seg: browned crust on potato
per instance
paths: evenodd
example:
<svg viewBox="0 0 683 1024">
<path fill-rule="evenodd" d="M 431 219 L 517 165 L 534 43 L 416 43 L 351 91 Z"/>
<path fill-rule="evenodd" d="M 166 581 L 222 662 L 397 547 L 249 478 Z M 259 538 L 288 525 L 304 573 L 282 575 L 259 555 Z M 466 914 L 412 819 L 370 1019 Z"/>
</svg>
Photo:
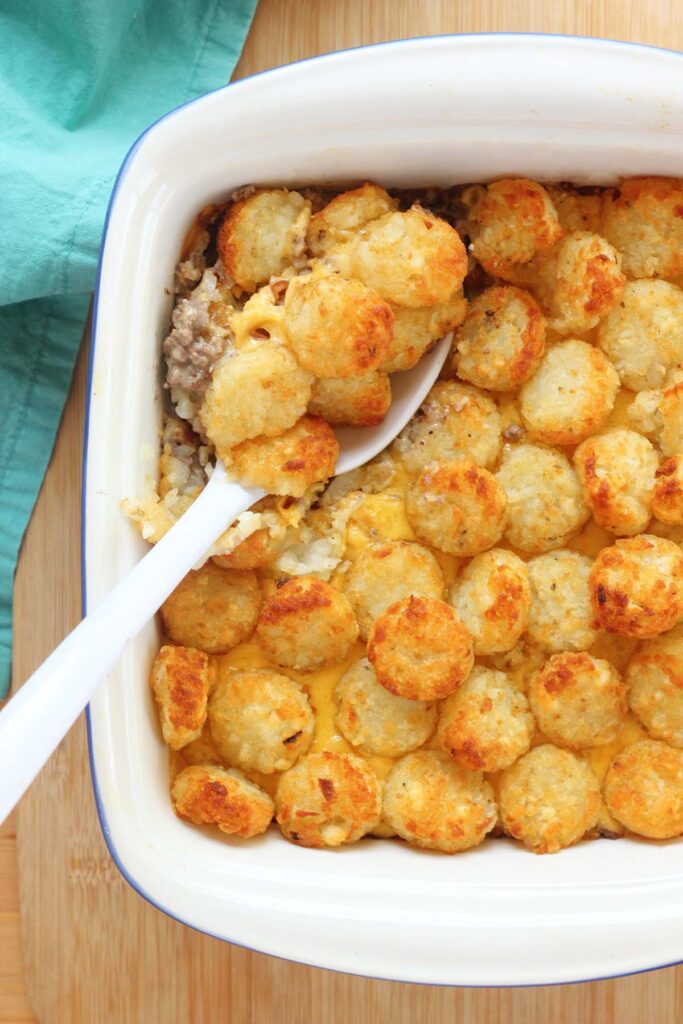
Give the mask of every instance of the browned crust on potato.
<svg viewBox="0 0 683 1024">
<path fill-rule="evenodd" d="M 374 668 L 378 682 L 395 695 L 417 700 L 429 700 L 440 699 L 455 691 L 467 676 L 473 665 L 472 637 L 453 609 L 443 601 L 413 595 L 391 605 L 371 628 L 368 644 L 368 657 Z"/>
<path fill-rule="evenodd" d="M 273 817 L 273 804 L 267 794 L 253 787 L 247 787 L 236 777 L 216 766 L 190 766 L 182 770 L 174 781 L 171 792 L 174 808 L 178 816 L 195 824 L 215 824 L 226 834 L 247 838 L 265 832 Z"/>
</svg>

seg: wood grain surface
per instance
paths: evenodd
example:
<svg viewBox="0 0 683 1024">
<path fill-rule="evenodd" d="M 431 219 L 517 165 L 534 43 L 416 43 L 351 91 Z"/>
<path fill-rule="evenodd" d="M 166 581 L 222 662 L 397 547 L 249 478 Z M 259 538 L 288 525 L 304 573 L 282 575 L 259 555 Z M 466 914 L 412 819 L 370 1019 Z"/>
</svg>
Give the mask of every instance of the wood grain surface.
<svg viewBox="0 0 683 1024">
<path fill-rule="evenodd" d="M 672 1024 L 683 1019 L 683 967 L 611 981 L 560 987 L 486 990 L 422 987 L 360 979 L 290 964 L 209 939 L 161 915 L 130 890 L 112 864 L 99 830 L 88 773 L 85 728 L 81 719 L 26 796 L 18 812 L 0 830 L 0 1023 L 39 1021 L 43 1024 L 353 1024 L 383 1021 L 440 1024 L 569 1024 Z M 683 49 L 683 25 L 676 0 L 480 0 L 261 0 L 236 76 L 315 54 L 386 39 L 454 32 L 517 30 L 582 34 L 627 39 Z M 16 583 L 14 680 L 23 680 L 77 621 L 80 613 L 80 463 L 86 368 L 85 348 L 80 358 L 51 466 L 24 544 Z"/>
</svg>

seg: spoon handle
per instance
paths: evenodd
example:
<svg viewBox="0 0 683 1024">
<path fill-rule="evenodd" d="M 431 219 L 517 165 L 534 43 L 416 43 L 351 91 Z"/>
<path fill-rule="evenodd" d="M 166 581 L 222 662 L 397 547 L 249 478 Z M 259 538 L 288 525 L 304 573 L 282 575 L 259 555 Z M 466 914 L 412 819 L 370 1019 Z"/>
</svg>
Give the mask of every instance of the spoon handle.
<svg viewBox="0 0 683 1024">
<path fill-rule="evenodd" d="M 197 499 L 172 528 L 80 623 L 25 683 L 0 713 L 0 823 L 5 819 L 85 706 L 98 685 L 115 664 L 129 641 L 135 637 L 178 583 L 234 519 L 264 495 L 256 488 L 247 489 L 226 481 L 223 471 L 214 472 L 212 479 Z"/>
</svg>

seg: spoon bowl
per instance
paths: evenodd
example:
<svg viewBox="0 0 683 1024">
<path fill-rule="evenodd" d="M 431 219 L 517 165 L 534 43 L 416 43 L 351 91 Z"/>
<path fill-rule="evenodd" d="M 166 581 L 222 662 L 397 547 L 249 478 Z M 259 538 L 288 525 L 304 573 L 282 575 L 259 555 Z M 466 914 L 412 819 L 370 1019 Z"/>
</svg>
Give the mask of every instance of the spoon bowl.
<svg viewBox="0 0 683 1024">
<path fill-rule="evenodd" d="M 0 823 L 6 818 L 122 653 L 190 569 L 202 560 L 216 539 L 242 513 L 265 495 L 264 490 L 244 487 L 229 479 L 219 460 L 204 490 L 181 518 L 47 658 L 0 713 Z M 377 427 L 338 429 L 340 448 L 336 473 L 345 473 L 360 467 L 381 451 L 400 432 L 423 401 L 440 372 L 449 351 L 452 335 L 448 334 L 412 370 L 392 378 L 393 401 L 385 420 Z"/>
</svg>

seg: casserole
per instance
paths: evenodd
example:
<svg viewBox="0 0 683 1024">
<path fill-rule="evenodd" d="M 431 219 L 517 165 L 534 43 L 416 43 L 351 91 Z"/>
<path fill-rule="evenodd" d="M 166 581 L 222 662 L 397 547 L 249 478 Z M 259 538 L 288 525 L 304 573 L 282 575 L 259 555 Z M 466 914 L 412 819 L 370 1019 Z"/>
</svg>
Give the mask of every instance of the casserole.
<svg viewBox="0 0 683 1024">
<path fill-rule="evenodd" d="M 162 400 L 158 353 L 170 314 L 170 287 L 179 243 L 198 209 L 246 183 L 304 184 L 375 179 L 388 186 L 459 183 L 513 176 L 607 184 L 627 174 L 677 174 L 683 152 L 683 106 L 677 98 L 679 55 L 643 47 L 569 38 L 501 35 L 419 39 L 341 53 L 265 73 L 195 101 L 158 122 L 135 144 L 122 169 L 110 206 L 95 306 L 84 498 L 84 585 L 89 609 L 147 549 L 118 509 L 121 498 L 139 493 L 156 467 Z M 179 822 L 169 805 L 167 752 L 157 737 L 146 675 L 159 641 L 152 622 L 130 648 L 90 706 L 89 723 L 94 785 L 105 836 L 119 868 L 138 891 L 172 916 L 221 938 L 315 965 L 404 981 L 475 985 L 532 984 L 582 980 L 654 967 L 683 959 L 683 876 L 679 842 L 649 845 L 634 839 L 581 844 L 556 857 L 533 858 L 504 841 L 454 859 L 385 842 L 328 852 L 293 848 L 272 832 L 260 840 L 237 842 Z"/>
</svg>

